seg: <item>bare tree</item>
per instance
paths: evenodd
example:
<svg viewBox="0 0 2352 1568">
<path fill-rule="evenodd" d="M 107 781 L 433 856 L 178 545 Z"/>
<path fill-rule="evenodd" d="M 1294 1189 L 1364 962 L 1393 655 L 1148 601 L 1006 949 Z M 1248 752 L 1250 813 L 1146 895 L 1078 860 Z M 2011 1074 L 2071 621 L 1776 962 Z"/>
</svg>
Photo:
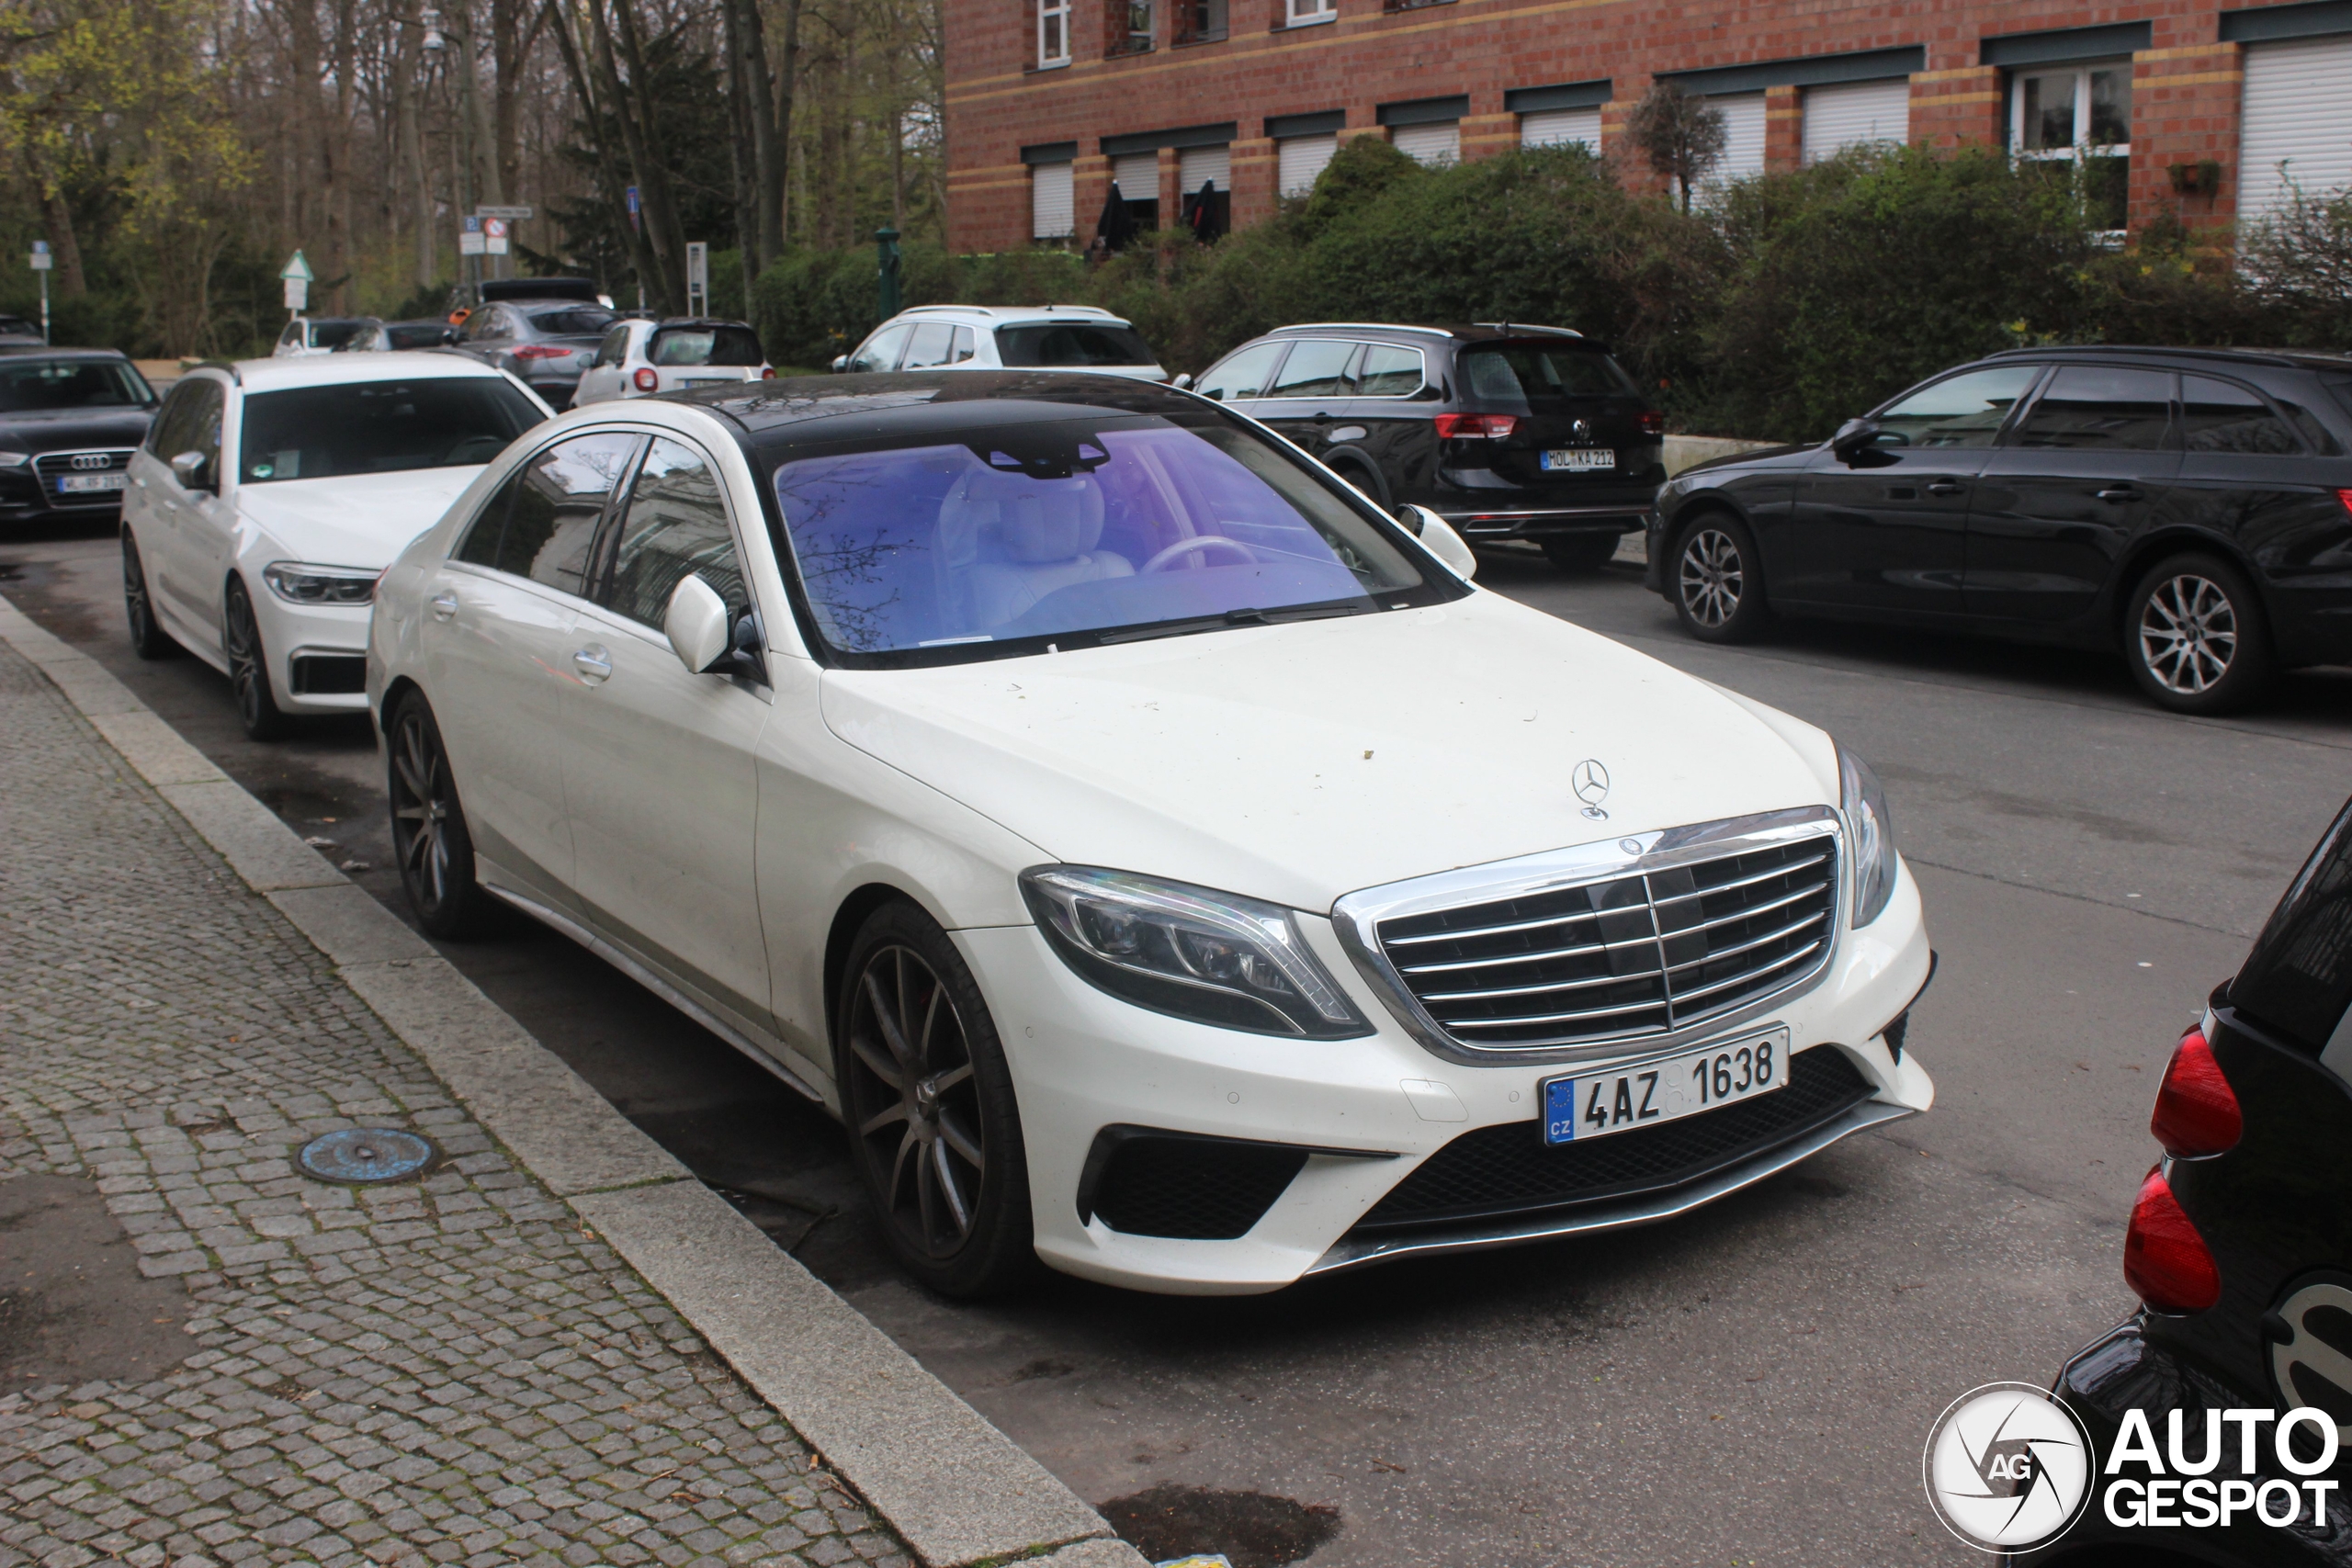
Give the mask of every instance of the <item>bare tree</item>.
<svg viewBox="0 0 2352 1568">
<path fill-rule="evenodd" d="M 1724 113 L 1670 79 L 1657 80 L 1626 118 L 1625 136 L 1654 173 L 1678 186 L 1684 212 L 1690 210 L 1694 186 L 1722 161 L 1727 140 L 1727 122 Z"/>
</svg>

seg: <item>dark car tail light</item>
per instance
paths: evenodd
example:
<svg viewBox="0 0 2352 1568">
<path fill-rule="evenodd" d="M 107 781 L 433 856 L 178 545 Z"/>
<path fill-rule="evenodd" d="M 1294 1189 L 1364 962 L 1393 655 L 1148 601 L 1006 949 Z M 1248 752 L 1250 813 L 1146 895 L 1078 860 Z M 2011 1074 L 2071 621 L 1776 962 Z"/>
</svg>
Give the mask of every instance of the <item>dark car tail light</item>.
<svg viewBox="0 0 2352 1568">
<path fill-rule="evenodd" d="M 2192 1029 L 2179 1043 L 2165 1071 L 2151 1121 L 2151 1131 L 2168 1154 L 2177 1157 L 2195 1157 L 2221 1154 L 2235 1145 L 2244 1129 L 2240 1104 L 2201 1031 Z"/>
<path fill-rule="evenodd" d="M 766 379 L 775 378 L 776 373 L 775 368 L 772 365 L 763 367 L 761 373 L 761 379 Z"/>
<path fill-rule="evenodd" d="M 2151 1309 L 2176 1314 L 2200 1312 L 2213 1305 L 2220 1296 L 2219 1271 L 2211 1252 L 2174 1195 L 2160 1168 L 2151 1171 L 2140 1188 L 2125 1238 L 2124 1272 L 2128 1285 Z"/>
<path fill-rule="evenodd" d="M 521 344 L 511 351 L 514 358 L 527 360 L 569 356 L 573 351 L 559 344 Z"/>
<path fill-rule="evenodd" d="M 1506 414 L 1440 413 L 1433 417 L 1437 433 L 1442 438 L 1464 439 L 1499 439 L 1508 437 L 1516 430 L 1518 416 Z"/>
<path fill-rule="evenodd" d="M 2336 492 L 2340 503 L 2344 506 L 2347 513 L 2352 513 L 2352 489 L 2339 489 Z"/>
<path fill-rule="evenodd" d="M 642 391 L 651 392 L 657 389 L 659 382 L 658 373 L 650 367 L 640 367 L 634 373 L 632 379 L 637 389 Z"/>
<path fill-rule="evenodd" d="M 1639 429 L 1645 436 L 1662 437 L 1665 433 L 1665 416 L 1662 412 L 1655 410 L 1644 410 L 1639 416 Z"/>
</svg>

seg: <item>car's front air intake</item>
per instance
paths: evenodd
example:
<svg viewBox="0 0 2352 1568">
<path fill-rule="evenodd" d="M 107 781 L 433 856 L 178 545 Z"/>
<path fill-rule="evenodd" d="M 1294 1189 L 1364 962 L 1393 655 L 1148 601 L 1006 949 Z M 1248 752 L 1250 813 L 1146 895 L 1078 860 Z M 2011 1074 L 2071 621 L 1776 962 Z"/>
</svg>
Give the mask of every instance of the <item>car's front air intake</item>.
<svg viewBox="0 0 2352 1568">
<path fill-rule="evenodd" d="M 1723 856 L 1379 920 L 1375 928 L 1381 953 L 1431 1021 L 1457 1045 L 1476 1051 L 1523 1051 L 1680 1032 L 1781 989 L 1820 967 L 1835 938 L 1838 914 L 1837 839 L 1827 831 Z"/>
</svg>

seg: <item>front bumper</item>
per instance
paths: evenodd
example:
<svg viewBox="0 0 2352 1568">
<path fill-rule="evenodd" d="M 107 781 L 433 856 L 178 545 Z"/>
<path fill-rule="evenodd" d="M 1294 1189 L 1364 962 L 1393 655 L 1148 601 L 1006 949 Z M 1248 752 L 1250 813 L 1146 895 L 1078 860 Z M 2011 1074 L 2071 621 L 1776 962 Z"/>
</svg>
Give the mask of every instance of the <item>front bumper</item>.
<svg viewBox="0 0 2352 1568">
<path fill-rule="evenodd" d="M 1792 1055 L 1810 1047 L 1843 1051 L 1870 1090 L 1849 1117 L 1675 1191 L 1430 1233 L 1350 1239 L 1351 1230 L 1406 1177 L 1454 1139 L 1481 1128 L 1518 1122 L 1535 1139 L 1540 1082 L 1564 1071 L 1558 1062 L 1450 1063 L 1416 1043 L 1354 966 L 1328 920 L 1305 916 L 1300 926 L 1375 1032 L 1337 1042 L 1281 1039 L 1223 1030 L 1145 1010 L 1099 991 L 1068 969 L 1033 926 L 966 929 L 953 934 L 986 992 L 1012 1071 L 1024 1126 L 1037 1252 L 1048 1264 L 1072 1274 L 1134 1289 L 1183 1294 L 1242 1294 L 1276 1290 L 1303 1277 L 1408 1255 L 1495 1246 L 1661 1221 L 1748 1184 L 1862 1127 L 1929 1108 L 1934 1085 L 1914 1059 L 1895 1056 L 1880 1033 L 1909 1006 L 1928 974 L 1929 955 L 1916 886 L 1905 870 L 1885 911 L 1869 929 L 1848 932 L 1815 985 L 1736 1032 L 1779 1023 L 1790 1029 Z M 1227 1241 L 1123 1233 L 1080 1207 L 1090 1153 L 1105 1129 L 1138 1127 L 1303 1150 L 1299 1169 L 1245 1234 Z M 1619 1061 L 1659 1054 L 1629 1046 Z"/>
<path fill-rule="evenodd" d="M 2053 1391 L 2088 1427 L 2096 1459 L 2092 1495 L 2079 1521 L 2052 1548 L 2004 1561 L 2028 1568 L 2060 1568 L 2076 1557 L 2098 1561 L 2197 1561 L 2245 1568 L 2300 1568 L 2352 1562 L 2352 1507 L 2340 1492 L 2331 1496 L 2327 1522 L 2314 1529 L 2306 1505 L 2293 1525 L 2271 1526 L 2241 1516 L 2227 1528 L 2154 1527 L 2117 1524 L 2107 1507 L 2109 1482 L 2122 1477 L 2144 1483 L 2149 1472 L 2134 1461 L 2112 1478 L 2104 1473 L 2128 1409 L 2141 1409 L 2160 1446 L 2168 1440 L 2170 1411 L 2183 1411 L 2184 1444 L 2192 1455 L 2201 1453 L 2207 1409 L 2272 1409 L 2273 1396 L 2246 1391 L 2199 1362 L 2143 1334 L 2143 1318 L 2134 1316 L 2072 1357 L 2053 1382 Z M 2265 1478 L 2299 1481 L 2276 1466 L 2267 1428 L 2257 1434 L 2258 1483 Z M 2238 1478 L 2236 1428 L 2225 1426 L 2225 1461 L 2214 1467 L 2207 1479 Z M 2127 1490 L 2118 1500 L 2118 1511 L 2128 1515 L 2138 1495 Z M 2330 1473 L 2341 1477 L 2352 1455 Z M 2173 1513 L 2180 1511 L 2176 1480 Z"/>
<path fill-rule="evenodd" d="M 366 712 L 365 661 L 371 605 L 302 605 L 281 599 L 262 581 L 257 571 L 247 575 L 274 694 L 281 711 L 303 716 Z"/>
</svg>

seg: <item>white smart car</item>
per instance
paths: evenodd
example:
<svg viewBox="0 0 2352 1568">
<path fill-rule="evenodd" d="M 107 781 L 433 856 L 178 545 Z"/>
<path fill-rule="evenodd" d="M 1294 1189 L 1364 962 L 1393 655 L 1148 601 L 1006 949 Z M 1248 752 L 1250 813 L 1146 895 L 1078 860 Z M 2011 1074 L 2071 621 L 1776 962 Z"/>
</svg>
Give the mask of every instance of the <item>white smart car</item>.
<svg viewBox="0 0 2352 1568">
<path fill-rule="evenodd" d="M 774 376 L 754 330 L 746 323 L 722 320 L 682 318 L 658 321 L 635 318 L 616 322 L 605 336 L 588 369 L 582 373 L 572 405 L 647 396 L 662 392 L 757 380 Z"/>
<path fill-rule="evenodd" d="M 934 305 L 907 309 L 877 327 L 853 353 L 837 357 L 831 366 L 835 372 L 865 373 L 923 369 L 993 370 L 1014 369 L 1080 371 L 1156 381 L 1169 379 L 1153 352 L 1129 322 L 1100 308 L 1080 306 L 1011 307 Z"/>
<path fill-rule="evenodd" d="M 458 932 L 496 897 L 601 952 L 841 1117 L 892 1247 L 924 1285 L 956 1293 L 1002 1287 L 1032 1261 L 1146 1291 L 1241 1293 L 1389 1259 L 1662 1221 L 1767 1176 L 1855 1132 L 1928 1108 L 1934 1089 L 1903 1037 L 1932 964 L 1918 902 L 1871 772 L 1824 732 L 1469 582 L 1473 556 L 1435 513 L 1413 513 L 1419 536 L 1265 428 L 1194 395 L 1104 377 L 941 372 L 775 383 L 574 411 L 517 442 L 386 572 L 374 606 L 367 683 L 386 748 L 394 845 L 410 898 L 428 931 Z"/>
<path fill-rule="evenodd" d="M 378 574 L 514 437 L 551 415 L 547 406 L 508 374 L 453 355 L 395 353 L 306 356 L 207 364 L 188 372 L 170 390 L 129 468 L 122 518 L 124 593 L 131 638 L 141 658 L 161 658 L 181 647 L 230 675 L 246 733 L 258 740 L 278 734 L 289 715 L 356 714 L 365 709 L 363 648 Z"/>
</svg>

